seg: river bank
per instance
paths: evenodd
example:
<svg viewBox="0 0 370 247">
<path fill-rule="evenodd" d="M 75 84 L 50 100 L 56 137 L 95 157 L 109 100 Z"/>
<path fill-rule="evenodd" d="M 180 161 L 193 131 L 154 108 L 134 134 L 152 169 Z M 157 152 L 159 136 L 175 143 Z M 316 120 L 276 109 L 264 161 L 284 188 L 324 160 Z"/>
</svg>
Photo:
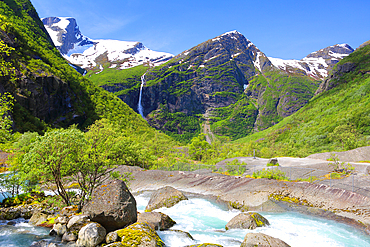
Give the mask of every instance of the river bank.
<svg viewBox="0 0 370 247">
<path fill-rule="evenodd" d="M 154 190 L 166 186 L 171 186 L 181 191 L 194 193 L 205 196 L 211 197 L 224 202 L 234 208 L 242 210 L 252 210 L 268 212 L 280 212 L 284 211 L 295 210 L 336 220 L 353 226 L 369 234 L 370 216 L 370 198 L 357 193 L 320 184 L 313 184 L 306 182 L 294 182 L 280 181 L 265 179 L 257 179 L 223 175 L 215 173 L 201 174 L 196 172 L 145 170 L 135 167 L 121 167 L 119 170 L 123 172 L 131 171 L 134 178 L 130 183 L 129 189 L 133 192 L 137 192 L 149 190 Z"/>
</svg>

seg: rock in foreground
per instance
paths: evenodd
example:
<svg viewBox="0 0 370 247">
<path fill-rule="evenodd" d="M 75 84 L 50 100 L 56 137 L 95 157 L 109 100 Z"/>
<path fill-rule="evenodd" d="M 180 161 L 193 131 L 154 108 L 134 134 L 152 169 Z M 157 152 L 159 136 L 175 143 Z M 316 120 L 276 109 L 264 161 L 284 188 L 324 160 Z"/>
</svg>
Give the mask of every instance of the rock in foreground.
<svg viewBox="0 0 370 247">
<path fill-rule="evenodd" d="M 137 213 L 136 202 L 134 198 L 123 181 L 119 180 L 113 180 L 106 185 L 102 185 L 96 189 L 92 196 L 92 200 L 85 205 L 82 210 L 83 214 L 89 215 L 91 220 L 92 221 L 100 223 L 108 232 L 123 228 L 137 221 Z"/>
<path fill-rule="evenodd" d="M 172 227 L 172 226 L 176 224 L 177 223 L 168 216 L 168 215 L 158 212 L 145 212 L 140 214 L 139 213 L 137 222 L 146 223 L 153 229 L 156 230 L 166 230 Z"/>
<path fill-rule="evenodd" d="M 116 231 L 117 234 L 121 241 L 122 246 L 127 247 L 164 247 L 165 245 L 158 235 L 148 224 L 144 223 L 135 223 L 123 229 L 119 230 Z"/>
<path fill-rule="evenodd" d="M 260 215 L 260 214 L 253 212 L 248 212 L 246 213 L 241 213 L 236 216 L 229 221 L 226 225 L 225 229 L 227 230 L 232 229 L 248 229 L 252 230 L 263 226 L 270 225 L 270 224 L 267 219 Z"/>
<path fill-rule="evenodd" d="M 150 212 L 154 210 L 162 207 L 166 207 L 169 208 L 173 206 L 179 202 L 183 200 L 187 200 L 188 198 L 181 192 L 172 187 L 168 186 L 167 186 L 160 189 L 153 193 L 147 206 L 145 210 L 146 212 Z"/>
<path fill-rule="evenodd" d="M 83 227 L 81 229 L 78 234 L 78 239 L 76 243 L 77 246 L 86 247 L 94 247 L 101 243 L 105 238 L 106 234 L 106 229 L 99 224 L 94 222 L 95 223 L 90 223 Z"/>
<path fill-rule="evenodd" d="M 268 247 L 290 247 L 288 244 L 281 240 L 262 233 L 247 233 L 245 237 L 243 242 L 240 247 L 255 247 L 259 246 Z"/>
</svg>

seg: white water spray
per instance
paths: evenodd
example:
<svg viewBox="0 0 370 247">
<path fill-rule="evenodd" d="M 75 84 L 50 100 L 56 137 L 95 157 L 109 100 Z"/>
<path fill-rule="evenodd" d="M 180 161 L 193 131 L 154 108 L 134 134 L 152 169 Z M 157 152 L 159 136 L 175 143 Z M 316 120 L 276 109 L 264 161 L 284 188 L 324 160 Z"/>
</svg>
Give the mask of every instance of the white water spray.
<svg viewBox="0 0 370 247">
<path fill-rule="evenodd" d="M 145 75 L 146 73 L 142 75 L 141 78 L 141 84 L 139 96 L 138 107 L 138 111 L 143 118 L 145 119 L 143 111 L 143 108 L 141 103 L 142 99 L 142 90 L 145 83 Z"/>
</svg>

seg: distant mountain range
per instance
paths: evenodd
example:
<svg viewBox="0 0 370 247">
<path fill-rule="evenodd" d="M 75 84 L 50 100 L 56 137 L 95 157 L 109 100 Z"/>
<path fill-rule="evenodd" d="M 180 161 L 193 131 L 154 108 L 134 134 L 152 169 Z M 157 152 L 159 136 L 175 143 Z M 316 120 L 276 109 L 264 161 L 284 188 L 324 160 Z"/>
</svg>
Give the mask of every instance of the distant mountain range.
<svg viewBox="0 0 370 247">
<path fill-rule="evenodd" d="M 152 51 L 139 42 L 132 42 L 112 40 L 93 40 L 83 35 L 74 18 L 49 17 L 42 20 L 56 46 L 64 57 L 71 63 L 88 70 L 88 77 L 106 90 L 114 93 L 137 112 L 141 77 L 145 73 L 146 84 L 143 89 L 141 102 L 144 114 L 150 125 L 182 141 L 190 138 L 200 132 L 200 125 L 204 120 L 202 116 L 206 116 L 214 133 L 236 139 L 267 128 L 298 111 L 313 97 L 319 85 L 319 81 L 325 78 L 339 61 L 354 51 L 349 45 L 345 44 L 331 46 L 312 53 L 300 60 L 286 60 L 268 57 L 249 40 L 237 31 L 228 32 L 204 42 L 175 56 L 168 53 Z"/>
<path fill-rule="evenodd" d="M 94 40 L 87 37 L 82 34 L 76 21 L 74 18 L 54 17 L 42 18 L 42 20 L 46 29 L 51 37 L 56 47 L 67 60 L 71 63 L 79 66 L 85 69 L 92 69 L 98 66 L 100 70 L 103 70 L 102 62 L 103 63 L 109 62 L 111 68 L 117 68 L 124 69 L 137 66 L 143 64 L 147 64 L 153 66 L 160 65 L 174 56 L 168 53 L 153 51 L 149 49 L 139 42 L 134 42 L 114 40 Z"/>
</svg>

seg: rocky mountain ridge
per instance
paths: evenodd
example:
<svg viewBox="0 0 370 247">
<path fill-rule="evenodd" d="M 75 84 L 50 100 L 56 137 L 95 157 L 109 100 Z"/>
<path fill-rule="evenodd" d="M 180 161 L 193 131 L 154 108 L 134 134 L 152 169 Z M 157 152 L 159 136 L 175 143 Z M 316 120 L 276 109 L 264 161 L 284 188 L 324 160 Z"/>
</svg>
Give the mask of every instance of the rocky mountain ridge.
<svg viewBox="0 0 370 247">
<path fill-rule="evenodd" d="M 300 60 L 287 60 L 276 58 L 269 57 L 269 59 L 273 64 L 276 67 L 280 69 L 289 73 L 298 73 L 309 76 L 316 79 L 324 79 L 332 69 L 339 61 L 353 52 L 355 50 L 347 44 L 335 44 L 337 45 L 327 47 L 311 53 L 304 58 Z"/>
<path fill-rule="evenodd" d="M 74 18 L 56 17 L 49 17 L 47 18 L 43 18 L 42 20 L 54 43 L 57 48 L 66 59 L 71 63 L 88 70 L 95 68 L 98 68 L 101 72 L 105 67 L 125 69 L 143 64 L 147 64 L 151 66 L 156 66 L 161 64 L 170 59 L 173 55 L 168 53 L 153 51 L 149 49 L 139 42 L 133 42 L 114 40 L 105 40 L 101 39 L 97 40 L 90 39 L 82 34 Z"/>
</svg>

